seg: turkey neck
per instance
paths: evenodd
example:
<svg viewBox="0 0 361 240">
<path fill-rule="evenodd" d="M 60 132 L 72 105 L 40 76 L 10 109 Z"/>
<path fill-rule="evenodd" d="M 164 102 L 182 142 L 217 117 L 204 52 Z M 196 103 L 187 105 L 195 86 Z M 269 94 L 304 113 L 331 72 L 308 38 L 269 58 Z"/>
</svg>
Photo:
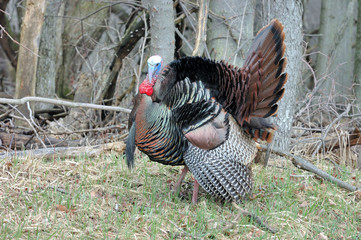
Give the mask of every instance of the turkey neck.
<svg viewBox="0 0 361 240">
<path fill-rule="evenodd" d="M 183 135 L 180 128 L 173 118 L 170 111 L 164 104 L 153 102 L 151 98 L 144 94 L 140 97 L 140 101 L 135 118 L 136 125 L 135 138 L 135 142 L 139 149 L 141 151 L 147 154 L 152 161 L 160 162 L 160 163 L 168 165 L 183 165 L 183 154 L 186 150 L 188 146 L 182 135 Z"/>
</svg>

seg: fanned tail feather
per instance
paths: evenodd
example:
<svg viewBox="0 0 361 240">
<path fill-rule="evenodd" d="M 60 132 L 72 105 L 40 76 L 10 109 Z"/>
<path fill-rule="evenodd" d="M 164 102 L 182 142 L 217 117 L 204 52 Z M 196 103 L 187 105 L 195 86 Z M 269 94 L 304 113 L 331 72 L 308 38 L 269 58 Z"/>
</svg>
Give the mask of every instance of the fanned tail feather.
<svg viewBox="0 0 361 240">
<path fill-rule="evenodd" d="M 249 51 L 243 69 L 243 74 L 249 82 L 248 94 L 243 112 L 239 112 L 238 119 L 244 129 L 255 139 L 264 140 L 268 142 L 272 141 L 273 133 L 276 127 L 266 120 L 259 120 L 273 116 L 277 113 L 278 107 L 277 102 L 284 96 L 284 86 L 287 81 L 287 73 L 284 73 L 287 61 L 284 55 L 286 47 L 284 43 L 285 35 L 282 24 L 276 19 L 260 30 L 257 35 Z"/>
</svg>

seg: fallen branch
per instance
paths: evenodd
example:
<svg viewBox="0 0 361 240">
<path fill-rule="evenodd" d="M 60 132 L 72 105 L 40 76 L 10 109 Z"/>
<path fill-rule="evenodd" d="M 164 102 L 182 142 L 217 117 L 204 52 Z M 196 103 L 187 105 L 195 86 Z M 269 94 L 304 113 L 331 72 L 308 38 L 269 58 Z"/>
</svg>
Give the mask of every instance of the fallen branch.
<svg viewBox="0 0 361 240">
<path fill-rule="evenodd" d="M 290 153 L 276 148 L 272 148 L 271 151 L 279 155 L 284 156 L 290 157 L 293 164 L 295 166 L 298 168 L 314 173 L 324 179 L 334 183 L 341 187 L 350 191 L 353 192 L 358 190 L 358 188 L 347 183 L 342 181 L 343 180 L 338 179 L 323 171 L 319 169 L 314 165 L 308 161 L 298 156 L 294 155 Z M 267 150 L 267 145 L 260 145 L 262 149 Z"/>
<path fill-rule="evenodd" d="M 115 151 L 119 153 L 123 153 L 125 149 L 125 142 L 113 142 L 115 143 L 110 143 L 92 146 L 78 147 L 63 147 L 31 150 L 21 151 L 10 153 L 6 153 L 0 154 L 0 160 L 16 157 L 19 158 L 27 157 L 36 158 L 43 158 L 47 159 L 56 158 L 73 158 L 81 156 L 94 157 L 98 156 L 102 153 L 111 151 Z"/>
<path fill-rule="evenodd" d="M 258 224 L 263 228 L 272 233 L 277 233 L 278 231 L 279 230 L 275 228 L 270 226 L 264 221 L 261 218 L 254 214 L 240 207 L 237 203 L 233 202 L 232 203 L 232 204 L 235 208 L 239 210 L 241 214 L 249 218 L 249 219 L 254 221 Z"/>
<path fill-rule="evenodd" d="M 52 104 L 65 106 L 73 108 L 88 108 L 100 110 L 113 111 L 117 111 L 126 113 L 130 113 L 131 111 L 130 109 L 122 108 L 123 107 L 109 106 L 101 105 L 88 103 L 84 103 L 74 102 L 63 100 L 46 98 L 42 97 L 25 97 L 20 99 L 16 99 L 0 98 L 0 103 L 4 104 L 8 104 L 19 105 L 24 104 L 28 102 L 39 102 L 48 103 Z"/>
</svg>

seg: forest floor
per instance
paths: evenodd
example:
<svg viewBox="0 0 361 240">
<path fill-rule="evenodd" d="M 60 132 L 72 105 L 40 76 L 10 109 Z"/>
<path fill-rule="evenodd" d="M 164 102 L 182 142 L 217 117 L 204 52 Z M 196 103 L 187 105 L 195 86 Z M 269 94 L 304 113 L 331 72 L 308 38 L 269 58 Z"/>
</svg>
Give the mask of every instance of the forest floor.
<svg viewBox="0 0 361 240">
<path fill-rule="evenodd" d="M 201 190 L 198 205 L 191 204 L 192 178 L 188 175 L 179 195 L 173 193 L 171 189 L 179 174 L 181 167 L 171 167 L 151 162 L 145 157 L 138 155 L 135 169 L 130 171 L 126 168 L 124 156 L 115 154 L 106 154 L 95 158 L 81 157 L 73 159 L 56 159 L 48 160 L 29 158 L 0 159 L 0 239 L 151 239 L 307 239 L 361 239 L 361 192 L 350 193 L 329 182 L 321 180 L 312 174 L 295 168 L 287 159 L 273 157 L 267 169 L 260 165 L 253 165 L 253 172 L 255 183 L 253 194 L 241 207 L 261 217 L 271 226 L 280 230 L 274 234 L 264 229 L 256 223 L 244 216 L 231 203 L 223 203 L 211 197 L 205 192 Z M 325 160 L 314 163 L 320 168 L 351 184 L 360 186 L 361 172 L 341 167 L 340 171 L 335 171 L 335 166 Z"/>
</svg>

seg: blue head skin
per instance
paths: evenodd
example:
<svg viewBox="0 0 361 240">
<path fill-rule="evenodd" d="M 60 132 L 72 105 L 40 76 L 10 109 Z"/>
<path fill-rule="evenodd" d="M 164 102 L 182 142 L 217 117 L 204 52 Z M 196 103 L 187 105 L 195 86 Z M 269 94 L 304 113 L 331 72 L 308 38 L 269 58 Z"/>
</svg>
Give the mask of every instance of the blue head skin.
<svg viewBox="0 0 361 240">
<path fill-rule="evenodd" d="M 154 55 L 149 58 L 147 62 L 148 64 L 148 80 L 150 84 L 154 84 L 157 77 L 162 67 L 163 63 L 162 58 L 158 55 Z M 154 82 L 153 80 L 154 77 Z"/>
</svg>

